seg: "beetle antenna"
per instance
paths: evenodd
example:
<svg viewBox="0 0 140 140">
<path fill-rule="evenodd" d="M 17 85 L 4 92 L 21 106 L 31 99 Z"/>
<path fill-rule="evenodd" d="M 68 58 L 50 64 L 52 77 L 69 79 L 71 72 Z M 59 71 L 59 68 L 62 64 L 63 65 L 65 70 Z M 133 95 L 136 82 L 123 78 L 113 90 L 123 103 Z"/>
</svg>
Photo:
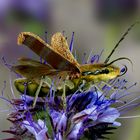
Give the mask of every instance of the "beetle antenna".
<svg viewBox="0 0 140 140">
<path fill-rule="evenodd" d="M 112 64 L 117 61 L 122 60 L 127 60 L 131 63 L 132 67 L 132 71 L 133 69 L 133 62 L 131 61 L 132 60 L 126 57 L 121 57 L 119 58 L 114 60 L 108 64 L 105 65 L 108 66 Z"/>
<path fill-rule="evenodd" d="M 114 48 L 104 62 L 105 63 L 107 64 L 110 59 L 110 58 L 120 44 L 125 38 L 129 33 L 135 25 L 140 23 L 140 21 L 137 21 L 131 25 L 122 36 L 121 38 L 115 46 Z"/>
<path fill-rule="evenodd" d="M 117 61 L 122 60 L 127 60 L 133 65 L 132 61 L 128 58 L 126 57 L 122 57 L 118 58 L 114 60 L 107 64 L 105 65 L 108 66 L 112 64 Z"/>
</svg>

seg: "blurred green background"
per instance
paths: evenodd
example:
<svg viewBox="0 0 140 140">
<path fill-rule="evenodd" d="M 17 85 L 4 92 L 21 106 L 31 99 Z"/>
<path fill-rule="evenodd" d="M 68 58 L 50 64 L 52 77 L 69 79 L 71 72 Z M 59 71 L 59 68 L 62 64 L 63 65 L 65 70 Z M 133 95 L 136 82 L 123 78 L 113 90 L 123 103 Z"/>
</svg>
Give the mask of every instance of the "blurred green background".
<svg viewBox="0 0 140 140">
<path fill-rule="evenodd" d="M 45 32 L 48 31 L 48 43 L 50 42 L 50 38 L 53 33 L 60 31 L 60 32 L 65 31 L 65 34 L 68 38 L 68 42 L 70 42 L 71 35 L 74 30 L 75 33 L 74 50 L 76 50 L 77 57 L 79 62 L 81 62 L 83 54 L 85 53 L 89 54 L 93 48 L 93 54 L 99 53 L 104 49 L 102 60 L 103 60 L 107 57 L 111 50 L 120 38 L 127 28 L 127 27 L 140 18 L 140 4 L 139 0 L 0 0 L 0 57 L 4 56 L 8 63 L 15 63 L 17 58 L 23 56 L 35 58 L 38 57 L 27 48 L 22 46 L 22 47 L 17 46 L 17 41 L 16 43 L 17 35 L 22 31 L 27 31 L 35 33 L 39 35 L 45 39 Z M 133 61 L 134 65 L 133 71 L 129 62 L 118 62 L 127 65 L 129 69 L 126 78 L 131 83 L 138 82 L 137 86 L 134 89 L 139 96 L 140 92 L 140 73 L 139 75 L 140 67 L 140 25 L 135 27 L 128 36 L 121 44 L 112 57 L 111 60 L 113 60 L 116 58 L 124 56 L 129 58 Z M 122 126 L 115 131 L 114 135 L 109 137 L 113 140 L 140 140 L 140 118 L 135 119 L 125 119 L 117 120 L 122 122 Z M 2 61 L 0 61 L 0 89 L 2 90 L 4 86 L 4 81 L 6 81 L 6 88 L 4 94 L 10 98 L 11 94 L 10 88 L 13 83 L 10 84 L 10 80 L 8 79 L 13 79 L 14 75 L 12 75 L 8 69 L 3 65 Z M 11 110 L 8 104 L 5 103 L 5 101 L 0 100 L 0 131 L 4 130 L 9 128 L 10 124 L 6 119 L 7 115 Z M 126 115 L 133 115 L 140 114 L 140 108 L 134 111 L 130 112 Z M 8 138 L 8 134 L 0 133 L 0 139 L 4 138 Z"/>
</svg>

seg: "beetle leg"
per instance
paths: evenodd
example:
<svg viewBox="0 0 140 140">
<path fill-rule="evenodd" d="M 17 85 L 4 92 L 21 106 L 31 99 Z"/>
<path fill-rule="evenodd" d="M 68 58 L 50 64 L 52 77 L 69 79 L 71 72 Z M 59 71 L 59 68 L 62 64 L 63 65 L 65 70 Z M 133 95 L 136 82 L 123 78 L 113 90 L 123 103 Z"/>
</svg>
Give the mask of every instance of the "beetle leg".
<svg viewBox="0 0 140 140">
<path fill-rule="evenodd" d="M 66 109 L 66 84 L 64 80 L 63 87 L 63 91 L 61 99 L 62 99 L 63 103 L 64 109 Z"/>
<path fill-rule="evenodd" d="M 43 78 L 41 78 L 40 83 L 36 91 L 34 100 L 33 105 L 33 109 L 35 107 L 39 94 L 40 91 L 43 84 Z"/>
</svg>

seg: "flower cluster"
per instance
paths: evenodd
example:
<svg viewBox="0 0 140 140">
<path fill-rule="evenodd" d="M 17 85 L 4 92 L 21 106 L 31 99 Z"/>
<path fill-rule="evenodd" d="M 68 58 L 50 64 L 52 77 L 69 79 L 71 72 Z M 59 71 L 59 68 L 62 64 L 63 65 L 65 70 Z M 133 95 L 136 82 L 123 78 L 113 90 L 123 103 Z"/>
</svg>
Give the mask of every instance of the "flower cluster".
<svg viewBox="0 0 140 140">
<path fill-rule="evenodd" d="M 3 132 L 14 134 L 14 138 L 10 138 L 13 140 L 22 139 L 22 140 L 27 138 L 39 140 L 65 140 L 63 139 L 72 140 L 76 140 L 85 138 L 90 139 L 106 138 L 105 134 L 113 133 L 109 132 L 122 124 L 116 121 L 123 113 L 139 105 L 139 103 L 135 103 L 140 97 L 134 99 L 127 102 L 123 99 L 127 96 L 132 96 L 128 89 L 132 88 L 135 84 L 129 87 L 126 87 L 127 81 L 123 79 L 122 80 L 118 79 L 114 79 L 109 81 L 110 82 L 103 84 L 101 81 L 97 86 L 93 85 L 90 89 L 86 91 L 82 91 L 81 89 L 77 89 L 74 93 L 66 96 L 66 105 L 64 105 L 64 101 L 62 100 L 61 96 L 56 96 L 54 91 L 50 90 L 46 97 L 39 97 L 34 108 L 32 106 L 34 99 L 35 98 L 25 94 L 21 95 L 21 99 L 17 99 L 7 100 L 3 96 L 0 98 L 4 99 L 11 104 L 13 110 L 7 118 L 14 125 L 8 130 L 4 130 Z"/>
</svg>

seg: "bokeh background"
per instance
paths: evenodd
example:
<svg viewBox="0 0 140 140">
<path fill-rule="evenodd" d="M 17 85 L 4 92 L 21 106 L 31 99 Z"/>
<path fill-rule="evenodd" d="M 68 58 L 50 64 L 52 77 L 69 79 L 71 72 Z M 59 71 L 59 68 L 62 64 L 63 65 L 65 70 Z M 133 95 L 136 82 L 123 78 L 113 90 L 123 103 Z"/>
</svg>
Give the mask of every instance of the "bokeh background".
<svg viewBox="0 0 140 140">
<path fill-rule="evenodd" d="M 59 31 L 65 31 L 65 34 L 68 38 L 68 42 L 70 42 L 71 35 L 73 31 L 75 32 L 74 51 L 75 52 L 79 62 L 81 62 L 85 52 L 88 55 L 93 48 L 93 54 L 99 54 L 103 50 L 102 60 L 103 62 L 114 46 L 120 38 L 127 28 L 127 27 L 140 18 L 140 0 L 0 0 L 0 57 L 4 57 L 7 63 L 11 64 L 16 63 L 16 58 L 23 56 L 31 57 L 38 60 L 38 57 L 26 47 L 19 47 L 16 42 L 17 36 L 21 31 L 27 31 L 35 33 L 39 35 L 45 39 L 46 37 L 45 31 L 48 35 L 48 43 L 52 34 Z M 128 67 L 128 71 L 126 75 L 126 79 L 131 83 L 137 82 L 138 84 L 133 88 L 139 96 L 140 94 L 140 30 L 140 25 L 135 27 L 122 43 L 112 56 L 111 60 L 124 56 L 130 58 L 133 62 L 133 70 L 132 70 L 131 64 L 124 60 L 117 63 L 126 64 Z M 122 126 L 118 129 L 114 131 L 114 135 L 108 136 L 113 140 L 140 140 L 140 118 L 135 119 L 121 119 L 117 121 L 122 122 Z M 0 88 L 9 99 L 11 95 L 11 87 L 13 84 L 12 80 L 14 76 L 6 67 L 1 59 L 0 64 Z M 10 110 L 9 105 L 4 101 L 0 100 L 0 131 L 4 130 L 9 128 L 10 124 L 6 119 L 7 114 Z M 135 109 L 135 111 L 130 112 L 126 115 L 140 115 L 140 109 Z M 4 138 L 8 138 L 8 134 L 0 133 L 0 139 Z"/>
</svg>

